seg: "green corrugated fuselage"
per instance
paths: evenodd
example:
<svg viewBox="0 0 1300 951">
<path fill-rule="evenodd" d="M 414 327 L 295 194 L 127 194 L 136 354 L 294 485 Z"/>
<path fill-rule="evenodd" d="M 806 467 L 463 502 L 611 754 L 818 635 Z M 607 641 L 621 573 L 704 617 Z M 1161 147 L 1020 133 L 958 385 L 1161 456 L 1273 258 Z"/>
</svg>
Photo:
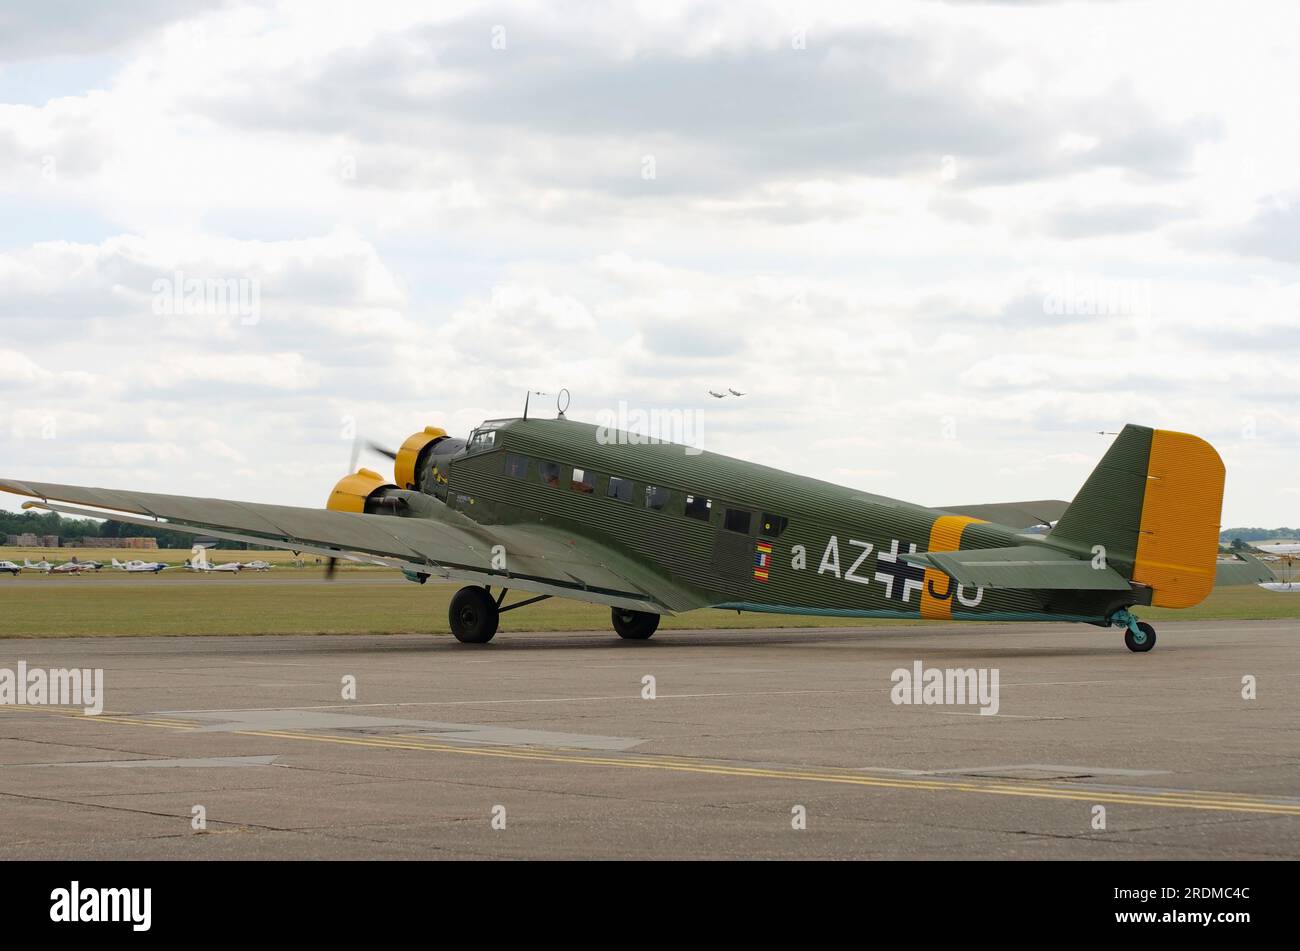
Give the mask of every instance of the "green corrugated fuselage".
<svg viewBox="0 0 1300 951">
<path fill-rule="evenodd" d="M 543 523 L 619 550 L 718 607 L 763 612 L 856 617 L 919 618 L 926 584 L 933 618 L 935 605 L 953 619 L 1061 619 L 1102 623 L 1114 611 L 1138 600 L 1131 592 L 998 589 L 966 590 L 893 557 L 897 552 L 928 551 L 936 521 L 952 514 L 856 490 L 740 460 L 567 420 L 508 420 L 490 425 L 497 433 L 492 447 L 455 457 L 448 470 L 447 503 L 483 525 Z M 961 549 L 1005 548 L 1026 543 L 1026 535 L 1018 529 L 990 523 L 973 523 L 961 533 Z M 685 515 L 687 495 L 711 500 L 706 521 Z M 646 506 L 647 486 L 669 490 L 662 510 Z M 763 529 L 767 515 L 789 520 L 782 531 Z M 584 471 L 590 492 L 575 488 L 574 468 Z M 546 481 L 543 463 L 560 467 L 556 483 Z M 749 517 L 745 531 L 727 527 L 729 509 L 736 528 Z M 611 490 L 610 477 L 625 481 Z M 767 560 L 766 581 L 758 568 Z"/>
</svg>

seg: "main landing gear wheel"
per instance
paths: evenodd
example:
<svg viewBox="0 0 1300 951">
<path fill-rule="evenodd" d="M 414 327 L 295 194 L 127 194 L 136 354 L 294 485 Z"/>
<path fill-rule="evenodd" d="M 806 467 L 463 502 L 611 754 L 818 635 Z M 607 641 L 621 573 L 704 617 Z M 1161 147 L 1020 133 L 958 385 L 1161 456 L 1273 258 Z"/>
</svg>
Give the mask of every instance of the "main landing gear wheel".
<svg viewBox="0 0 1300 951">
<path fill-rule="evenodd" d="M 615 630 L 622 639 L 643 640 L 650 638 L 656 630 L 660 620 L 660 615 L 652 613 L 613 608 L 611 613 L 613 626 Z"/>
<path fill-rule="evenodd" d="M 1137 622 L 1138 631 L 1134 632 L 1131 628 L 1125 630 L 1125 643 L 1129 650 L 1135 652 L 1149 652 L 1156 644 L 1156 632 L 1151 624 L 1144 622 Z"/>
<path fill-rule="evenodd" d="M 462 643 L 483 644 L 491 640 L 498 628 L 499 620 L 498 606 L 487 589 L 482 587 L 466 587 L 459 590 L 451 600 L 449 608 L 449 625 L 454 636 Z"/>
</svg>

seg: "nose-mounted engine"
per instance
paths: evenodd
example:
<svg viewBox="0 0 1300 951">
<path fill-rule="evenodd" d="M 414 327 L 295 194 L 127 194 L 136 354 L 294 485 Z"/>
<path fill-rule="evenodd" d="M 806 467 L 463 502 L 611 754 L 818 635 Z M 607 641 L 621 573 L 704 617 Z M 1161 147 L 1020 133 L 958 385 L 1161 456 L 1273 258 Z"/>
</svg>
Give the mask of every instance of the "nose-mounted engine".
<svg viewBox="0 0 1300 951">
<path fill-rule="evenodd" d="M 432 495 L 444 501 L 447 497 L 450 459 L 466 445 L 465 440 L 449 437 L 445 430 L 437 427 L 427 427 L 422 431 L 412 435 L 406 439 L 396 454 L 394 461 L 395 479 L 399 487 Z"/>
<path fill-rule="evenodd" d="M 405 494 L 414 491 L 434 496 L 445 502 L 447 496 L 450 459 L 465 446 L 465 440 L 449 437 L 445 430 L 437 427 L 428 427 L 406 439 L 396 453 L 371 445 L 375 449 L 394 460 L 394 479 L 391 483 L 375 472 L 364 468 L 342 478 L 335 486 L 326 504 L 329 510 L 363 513 L 391 513 L 400 508 Z"/>
</svg>

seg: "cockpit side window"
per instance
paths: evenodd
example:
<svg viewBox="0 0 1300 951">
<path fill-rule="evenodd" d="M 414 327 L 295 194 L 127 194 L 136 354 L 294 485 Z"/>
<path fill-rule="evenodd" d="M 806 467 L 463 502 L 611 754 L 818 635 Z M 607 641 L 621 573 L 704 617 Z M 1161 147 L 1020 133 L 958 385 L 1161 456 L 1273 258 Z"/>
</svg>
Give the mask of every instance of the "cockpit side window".
<svg viewBox="0 0 1300 951">
<path fill-rule="evenodd" d="M 528 457 L 520 454 L 512 453 L 505 453 L 505 463 L 506 473 L 510 476 L 518 479 L 522 479 L 526 477 L 528 465 Z"/>
<path fill-rule="evenodd" d="M 467 451 L 471 453 L 483 451 L 491 449 L 495 446 L 496 430 L 476 430 L 472 435 L 467 446 Z"/>
</svg>

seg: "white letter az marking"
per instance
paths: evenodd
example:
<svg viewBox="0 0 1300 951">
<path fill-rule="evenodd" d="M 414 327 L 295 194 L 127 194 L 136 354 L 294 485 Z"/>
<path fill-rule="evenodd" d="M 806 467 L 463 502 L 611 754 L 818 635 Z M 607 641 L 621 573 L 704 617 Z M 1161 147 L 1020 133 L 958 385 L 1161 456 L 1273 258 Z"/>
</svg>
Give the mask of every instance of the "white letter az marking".
<svg viewBox="0 0 1300 951">
<path fill-rule="evenodd" d="M 841 576 L 838 542 L 837 536 L 832 535 L 830 538 L 818 570 L 819 575 L 828 571 L 832 572 L 838 580 Z"/>
<path fill-rule="evenodd" d="M 869 584 L 870 578 L 861 576 L 854 573 L 871 552 L 873 548 L 872 543 L 853 539 L 849 539 L 849 545 L 862 547 L 863 551 L 853 562 L 844 575 L 844 579 L 861 584 Z"/>
</svg>

